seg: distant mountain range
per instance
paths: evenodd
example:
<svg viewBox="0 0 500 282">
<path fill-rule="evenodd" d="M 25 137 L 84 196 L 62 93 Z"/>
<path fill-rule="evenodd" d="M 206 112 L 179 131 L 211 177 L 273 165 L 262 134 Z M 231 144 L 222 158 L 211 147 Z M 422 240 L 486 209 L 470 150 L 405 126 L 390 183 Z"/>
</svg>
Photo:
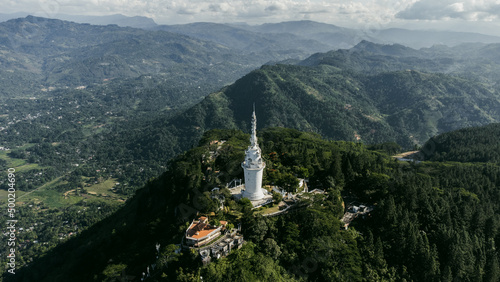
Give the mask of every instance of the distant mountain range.
<svg viewBox="0 0 500 282">
<path fill-rule="evenodd" d="M 348 50 L 331 51 L 326 53 L 317 53 L 297 64 L 306 66 L 327 65 L 335 66 L 341 69 L 347 69 L 366 74 L 373 74 L 390 71 L 411 70 L 416 70 L 426 72 L 451 74 L 496 85 L 497 78 L 500 73 L 500 44 L 467 43 L 451 47 L 441 45 L 437 45 L 430 48 L 424 48 L 417 50 L 398 44 L 384 45 L 363 41 Z"/>
<path fill-rule="evenodd" d="M 85 23 L 95 25 L 117 25 L 122 27 L 151 28 L 157 26 L 153 19 L 146 17 L 140 16 L 136 16 L 130 17 L 119 14 L 104 16 L 95 16 L 75 15 L 59 14 L 55 14 L 52 18 L 62 20 L 78 23 Z M 26 17 L 30 15 L 29 13 L 21 13 L 5 14 L 0 14 L 0 22 L 18 18 L 22 18 Z"/>
<path fill-rule="evenodd" d="M 369 32 L 309 21 L 288 22 L 255 26 L 229 24 L 199 23 L 180 25 L 156 25 L 151 19 L 118 15 L 102 17 L 59 16 L 74 21 L 113 25 L 93 25 L 29 16 L 0 23 L 0 63 L 1 67 L 0 97 L 27 96 L 36 96 L 44 89 L 69 88 L 99 84 L 106 80 L 138 77 L 142 75 L 158 75 L 178 80 L 177 76 L 186 72 L 193 74 L 200 72 L 214 76 L 211 80 L 222 86 L 232 82 L 252 70 L 264 64 L 280 62 L 295 63 L 315 53 L 319 53 L 300 64 L 329 63 L 317 61 L 327 52 L 341 48 L 362 48 L 378 56 L 400 56 L 396 58 L 385 58 L 386 63 L 378 65 L 377 58 L 370 63 L 381 70 L 389 63 L 400 67 L 415 69 L 415 64 L 420 65 L 424 63 L 437 66 L 430 71 L 473 73 L 490 72 L 489 68 L 498 70 L 496 51 L 483 52 L 472 46 L 470 52 L 462 46 L 455 49 L 454 53 L 441 45 L 418 51 L 404 46 L 416 48 L 438 44 L 455 45 L 464 42 L 481 42 L 473 44 L 485 44 L 500 41 L 500 37 L 496 37 L 470 33 L 398 30 L 384 30 Z M 449 63 L 449 59 L 454 62 L 473 59 L 477 64 L 471 64 L 472 68 L 458 70 L 456 65 Z M 389 47 L 374 47 L 367 41 L 400 44 Z M 356 63 L 363 67 L 371 62 L 364 57 L 359 57 Z M 142 28 L 123 27 L 119 25 L 129 25 Z M 350 55 L 350 61 L 357 59 Z M 2 15 L 5 20 L 10 15 Z M 363 71 L 372 71 L 370 67 Z"/>
<path fill-rule="evenodd" d="M 494 122 L 500 122 L 500 96 L 495 78 L 499 73 L 494 63 L 500 52 L 498 44 L 467 44 L 451 48 L 442 46 L 428 49 L 416 50 L 399 45 L 384 45 L 362 42 L 352 49 L 316 54 L 294 65 L 267 65 L 246 75 L 234 83 L 210 95 L 178 116 L 171 119 L 158 118 L 121 142 L 127 143 L 127 148 L 133 148 L 135 144 L 140 144 L 131 155 L 138 159 L 151 158 L 171 158 L 172 145 L 165 149 L 165 140 L 178 145 L 177 150 L 183 151 L 195 145 L 204 131 L 217 128 L 239 129 L 248 132 L 248 120 L 251 114 L 251 105 L 255 102 L 259 128 L 272 127 L 286 127 L 315 132 L 330 139 L 355 141 L 367 143 L 396 142 L 408 149 L 421 145 L 431 137 L 437 134 L 466 127 L 484 125 Z M 475 60 L 483 57 L 490 58 L 490 62 L 482 62 Z M 109 138 L 115 138 L 121 134 L 116 132 Z"/>
<path fill-rule="evenodd" d="M 103 85 L 109 80 L 116 80 L 112 87 L 118 87 L 110 97 L 119 97 L 126 87 L 141 88 L 140 82 L 120 84 L 121 79 L 149 76 L 161 77 L 162 84 L 148 100 L 164 100 L 161 93 L 169 93 L 169 99 L 175 98 L 179 86 L 194 94 L 184 95 L 183 105 L 193 104 L 201 98 L 198 89 L 202 84 L 210 84 L 210 89 L 220 89 L 184 113 L 171 120 L 160 114 L 155 121 L 136 121 L 138 127 L 136 131 L 126 126 L 104 137 L 111 143 L 124 141 L 137 158 L 158 158 L 167 159 L 195 144 L 204 131 L 218 127 L 246 129 L 251 104 L 256 101 L 260 127 L 281 126 L 316 132 L 331 139 L 358 141 L 369 143 L 395 141 L 407 148 L 424 142 L 435 134 L 470 126 L 477 126 L 500 121 L 500 102 L 496 80 L 500 72 L 500 44 L 470 43 L 449 47 L 441 45 L 417 50 L 400 44 L 384 45 L 363 40 L 350 49 L 343 49 L 314 54 L 302 60 L 297 59 L 311 52 L 329 48 L 328 40 L 319 43 L 319 34 L 335 32 L 345 34 L 360 34 L 348 29 L 307 21 L 251 26 L 202 23 L 176 26 L 157 26 L 154 31 L 113 25 L 103 26 L 76 23 L 29 16 L 0 23 L 1 73 L 0 93 L 5 97 L 44 95 L 42 89 Z M 164 140 L 170 140 L 171 148 L 165 152 Z M 287 59 L 288 65 L 271 63 Z M 176 88 L 169 90 L 169 81 L 175 82 Z M 249 72 L 267 62 L 265 67 Z M 177 106 L 160 104 L 160 108 Z"/>
<path fill-rule="evenodd" d="M 119 14 L 104 16 L 92 16 L 57 14 L 52 16 L 60 20 L 97 25 L 117 25 L 123 27 L 131 27 L 145 29 L 156 29 L 169 31 L 187 35 L 200 39 L 213 41 L 231 48 L 235 47 L 239 49 L 265 48 L 271 44 L 271 51 L 281 45 L 291 44 L 297 48 L 306 50 L 310 53 L 319 52 L 342 48 L 347 49 L 364 40 L 382 44 L 391 44 L 396 43 L 417 49 L 437 45 L 455 46 L 464 43 L 500 43 L 500 37 L 468 32 L 443 31 L 435 30 L 413 30 L 398 28 L 365 30 L 340 27 L 335 25 L 305 20 L 255 25 L 224 23 L 213 23 L 203 22 L 175 25 L 159 25 L 151 18 L 140 16 L 129 17 Z M 13 14 L 0 14 L 0 22 L 28 16 L 28 13 L 15 13 Z"/>
<path fill-rule="evenodd" d="M 311 51 L 316 50 L 322 51 L 351 48 L 363 40 L 383 44 L 392 44 L 396 43 L 417 49 L 439 45 L 455 46 L 464 43 L 500 43 L 500 37 L 475 33 L 427 30 L 388 29 L 374 30 L 364 30 L 339 27 L 334 25 L 308 21 L 294 21 L 271 24 L 264 24 L 255 26 L 240 24 L 226 24 L 198 23 L 179 25 L 161 25 L 155 28 L 188 35 L 196 38 L 213 41 L 222 44 L 229 44 L 234 47 L 244 47 L 242 49 L 259 48 L 259 44 L 252 45 L 253 41 L 258 42 L 261 37 L 277 40 L 285 38 L 295 40 L 294 45 L 300 42 L 308 42 Z"/>
<path fill-rule="evenodd" d="M 84 24 L 29 16 L 25 18 L 15 19 L 0 23 L 0 71 L 3 79 L 0 83 L 0 97 L 29 96 L 39 95 L 42 89 L 87 86 L 93 84 L 101 84 L 104 80 L 133 78 L 142 75 L 159 75 L 169 79 L 180 79 L 176 77 L 199 72 L 212 77 L 212 81 L 218 82 L 220 86 L 232 82 L 251 70 L 270 60 L 279 60 L 288 58 L 279 55 L 267 54 L 242 54 L 222 45 L 164 31 L 155 31 L 110 25 L 105 26 Z"/>
<path fill-rule="evenodd" d="M 253 29 L 248 26 L 235 25 L 212 23 L 192 23 L 194 24 L 176 25 L 162 25 L 155 28 L 157 30 L 162 30 L 186 35 L 203 40 L 207 40 L 247 53 L 274 52 L 279 52 L 288 49 L 290 54 L 295 54 L 297 58 L 303 57 L 307 54 L 309 55 L 316 52 L 323 52 L 342 47 L 342 43 L 335 44 L 331 44 L 304 37 L 298 34 L 288 32 L 270 33 L 261 31 L 257 29 Z M 343 46 L 348 48 L 348 45 Z"/>
</svg>

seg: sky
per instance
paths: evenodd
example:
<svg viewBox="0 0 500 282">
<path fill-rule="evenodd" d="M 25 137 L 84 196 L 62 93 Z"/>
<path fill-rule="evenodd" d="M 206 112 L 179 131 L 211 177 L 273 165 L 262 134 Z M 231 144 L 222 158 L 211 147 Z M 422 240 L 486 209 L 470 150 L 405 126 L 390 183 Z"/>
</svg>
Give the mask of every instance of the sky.
<svg viewBox="0 0 500 282">
<path fill-rule="evenodd" d="M 251 24 L 269 23 L 298 20 L 311 20 L 346 27 L 365 29 L 373 29 L 395 27 L 400 27 L 412 29 L 439 29 L 469 31 L 500 35 L 500 0 L 366 0 L 332 0 L 328 1 L 314 0 L 237 0 L 227 1 L 205 0 L 184 1 L 178 0 L 0 0 L 0 13 L 28 12 L 38 16 L 55 18 L 59 14 L 100 15 L 122 14 L 128 16 L 146 16 L 152 18 L 159 24 L 181 24 L 193 22 L 218 22 L 222 23 L 237 22 L 245 22 Z"/>
</svg>

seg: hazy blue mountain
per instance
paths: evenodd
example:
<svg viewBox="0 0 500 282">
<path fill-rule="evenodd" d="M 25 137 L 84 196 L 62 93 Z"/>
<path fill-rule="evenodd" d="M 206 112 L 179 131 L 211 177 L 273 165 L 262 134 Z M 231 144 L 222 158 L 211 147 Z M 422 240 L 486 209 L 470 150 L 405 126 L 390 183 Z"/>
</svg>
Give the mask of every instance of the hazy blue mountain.
<svg viewBox="0 0 500 282">
<path fill-rule="evenodd" d="M 258 50 L 267 48 L 271 51 L 296 49 L 313 53 L 342 48 L 346 49 L 354 46 L 363 40 L 384 44 L 391 44 L 395 43 L 418 49 L 435 45 L 455 46 L 464 43 L 500 43 L 500 37 L 468 32 L 461 32 L 430 30 L 412 30 L 399 28 L 381 29 L 363 29 L 345 28 L 330 24 L 316 22 L 307 20 L 276 23 L 267 23 L 259 25 L 250 25 L 242 23 L 229 23 L 225 24 L 207 23 L 202 22 L 177 25 L 163 25 L 159 26 L 150 18 L 138 16 L 130 17 L 119 14 L 104 16 L 92 16 L 57 14 L 53 18 L 80 23 L 88 23 L 96 25 L 106 25 L 113 24 L 124 27 L 131 27 L 147 29 L 159 29 L 188 35 L 200 39 L 213 41 L 230 47 L 244 50 L 254 48 Z M 27 12 L 26 13 L 0 14 L 0 22 L 16 18 L 28 16 Z"/>
<path fill-rule="evenodd" d="M 331 45 L 316 40 L 305 38 L 289 33 L 268 34 L 257 31 L 252 31 L 233 25 L 202 22 L 198 23 L 179 25 L 160 25 L 156 29 L 183 34 L 199 39 L 212 41 L 222 45 L 242 51 L 246 53 L 264 53 L 269 55 L 270 59 L 282 58 L 289 57 L 304 58 L 315 52 L 324 52 L 332 49 Z"/>
<path fill-rule="evenodd" d="M 318 53 L 299 63 L 301 65 L 312 66 L 324 64 L 367 74 L 372 74 L 389 71 L 410 70 L 416 70 L 426 72 L 443 73 L 455 75 L 489 83 L 487 84 L 495 85 L 500 74 L 500 44 L 466 43 L 451 47 L 443 45 L 436 45 L 430 48 L 424 48 L 417 50 L 398 44 L 386 45 L 378 44 L 366 41 L 362 41 L 358 44 L 349 50 L 342 50 L 332 51 L 325 53 Z"/>
<path fill-rule="evenodd" d="M 58 13 L 51 16 L 51 18 L 79 23 L 86 23 L 96 25 L 110 25 L 114 24 L 123 27 L 148 28 L 152 28 L 156 26 L 156 24 L 153 19 L 147 17 L 139 16 L 133 16 L 131 17 L 119 14 L 104 16 L 71 15 Z M 0 22 L 6 21 L 12 19 L 27 17 L 29 13 L 20 12 L 18 13 L 4 14 L 0 14 Z"/>
<path fill-rule="evenodd" d="M 450 46 L 454 46 L 463 43 L 474 43 L 478 42 L 487 43 L 500 43 L 500 37 L 486 35 L 474 33 L 461 32 L 441 31 L 410 30 L 406 29 L 370 29 L 368 30 L 343 28 L 338 26 L 310 21 L 294 21 L 290 22 L 286 22 L 253 26 L 246 26 L 247 29 L 266 33 L 290 33 L 305 38 L 316 40 L 320 42 L 328 44 L 333 47 L 342 48 L 350 48 L 363 40 L 367 40 L 372 42 L 388 44 L 396 43 L 415 48 L 430 47 L 437 44 L 442 44 Z"/>
<path fill-rule="evenodd" d="M 146 74 L 169 76 L 182 76 L 182 72 L 200 72 L 211 75 L 215 74 L 221 86 L 233 81 L 250 70 L 268 61 L 276 58 L 270 55 L 252 54 L 243 55 L 227 47 L 211 42 L 204 41 L 178 34 L 161 31 L 155 31 L 110 25 L 105 26 L 101 25 L 79 24 L 72 22 L 28 16 L 25 18 L 15 19 L 0 23 L 0 62 L 4 79 L 0 86 L 1 96 L 29 95 L 44 88 L 55 87 L 73 87 L 103 82 L 110 79 L 136 77 Z M 286 58 L 286 56 L 280 56 L 276 59 Z"/>
<path fill-rule="evenodd" d="M 332 49 L 345 48 L 350 48 L 366 37 L 361 30 L 352 29 L 340 27 L 334 25 L 305 20 L 306 21 L 294 21 L 278 23 L 270 23 L 253 26 L 246 26 L 250 30 L 257 31 L 263 33 L 277 34 L 282 33 L 289 33 L 300 37 L 318 41 L 329 45 Z"/>
<path fill-rule="evenodd" d="M 440 45 L 455 46 L 464 43 L 500 43 L 500 37 L 481 34 L 477 33 L 467 32 L 437 31 L 438 30 L 413 30 L 393 28 L 391 29 L 387 29 L 376 31 L 374 31 L 372 37 L 377 39 L 384 43 L 397 43 L 416 48 L 430 47 L 434 45 Z"/>
<path fill-rule="evenodd" d="M 93 16 L 71 15 L 59 14 L 54 17 L 61 20 L 72 21 L 78 23 L 86 23 L 94 25 L 109 25 L 114 24 L 123 27 L 127 27 L 142 28 L 144 29 L 156 27 L 157 25 L 154 20 L 150 18 L 142 16 L 133 16 L 131 17 L 119 14 L 104 16 Z"/>
</svg>

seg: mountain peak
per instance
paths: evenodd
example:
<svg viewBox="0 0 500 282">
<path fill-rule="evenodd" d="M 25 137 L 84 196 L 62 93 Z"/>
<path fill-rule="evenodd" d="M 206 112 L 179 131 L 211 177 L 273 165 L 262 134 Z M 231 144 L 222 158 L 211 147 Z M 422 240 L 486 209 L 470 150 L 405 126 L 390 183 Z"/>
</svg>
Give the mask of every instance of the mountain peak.
<svg viewBox="0 0 500 282">
<path fill-rule="evenodd" d="M 400 44 L 380 44 L 371 42 L 366 40 L 361 41 L 350 50 L 357 51 L 365 51 L 378 54 L 391 55 L 411 55 L 416 53 L 417 51 L 414 49 L 404 46 Z"/>
<path fill-rule="evenodd" d="M 147 17 L 141 16 L 135 16 L 131 17 L 120 14 L 117 14 L 105 16 L 95 16 L 75 15 L 59 14 L 54 16 L 54 18 L 48 18 L 31 15 L 27 15 L 26 17 L 22 17 L 16 16 L 18 14 L 12 14 L 12 17 L 9 19 L 8 15 L 3 15 L 3 18 L 8 19 L 8 21 L 26 21 L 31 23 L 48 22 L 57 22 L 64 21 L 83 24 L 100 25 L 111 25 L 113 24 L 122 27 L 145 28 L 143 29 L 152 28 L 158 25 L 152 19 Z"/>
</svg>

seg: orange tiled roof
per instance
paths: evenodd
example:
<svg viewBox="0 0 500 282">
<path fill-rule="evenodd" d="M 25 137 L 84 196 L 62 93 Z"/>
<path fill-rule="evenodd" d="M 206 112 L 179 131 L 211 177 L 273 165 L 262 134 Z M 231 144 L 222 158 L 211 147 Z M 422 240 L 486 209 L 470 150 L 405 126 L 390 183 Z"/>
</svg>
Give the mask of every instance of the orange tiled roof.
<svg viewBox="0 0 500 282">
<path fill-rule="evenodd" d="M 189 228 L 186 233 L 187 237 L 190 237 L 198 240 L 208 235 L 217 230 L 217 227 L 211 227 L 209 224 L 205 223 L 206 217 L 200 217 L 198 221 L 194 221 Z"/>
<path fill-rule="evenodd" d="M 213 232 L 214 232 L 218 229 L 216 228 L 207 228 L 209 229 L 205 229 L 198 231 L 196 231 L 192 229 L 188 230 L 188 234 L 187 232 L 188 237 L 190 237 L 197 240 L 207 236 Z"/>
</svg>

